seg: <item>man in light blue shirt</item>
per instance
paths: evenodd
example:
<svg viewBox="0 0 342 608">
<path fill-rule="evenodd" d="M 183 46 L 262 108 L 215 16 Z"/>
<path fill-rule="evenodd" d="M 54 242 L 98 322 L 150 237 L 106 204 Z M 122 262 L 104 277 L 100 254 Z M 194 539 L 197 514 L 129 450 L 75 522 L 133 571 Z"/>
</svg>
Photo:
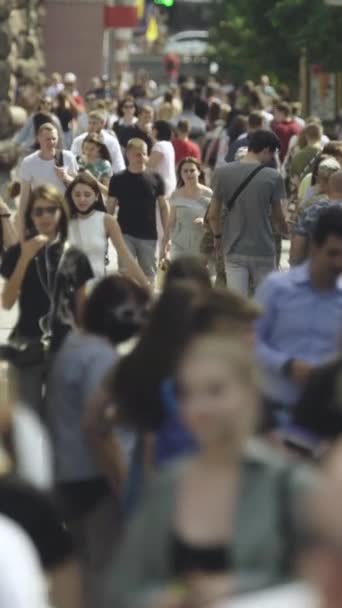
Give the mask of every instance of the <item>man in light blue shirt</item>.
<svg viewBox="0 0 342 608">
<path fill-rule="evenodd" d="M 342 333 L 342 286 L 337 281 L 342 272 L 342 208 L 335 206 L 322 211 L 312 232 L 310 257 L 306 263 L 292 269 L 286 273 L 277 272 L 269 275 L 259 289 L 256 295 L 257 302 L 263 307 L 264 313 L 257 323 L 257 355 L 265 374 L 264 392 L 275 408 L 287 410 L 297 403 L 304 386 L 313 370 L 335 356 L 339 349 Z"/>
</svg>

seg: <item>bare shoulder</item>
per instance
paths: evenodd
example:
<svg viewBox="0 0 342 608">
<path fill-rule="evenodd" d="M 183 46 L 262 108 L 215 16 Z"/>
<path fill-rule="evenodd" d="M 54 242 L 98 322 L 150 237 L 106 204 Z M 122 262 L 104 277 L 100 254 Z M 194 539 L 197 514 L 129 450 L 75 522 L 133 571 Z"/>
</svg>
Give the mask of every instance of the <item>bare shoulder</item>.
<svg viewBox="0 0 342 608">
<path fill-rule="evenodd" d="M 182 195 L 183 194 L 183 190 L 182 188 L 178 188 L 172 193 L 171 198 L 171 199 L 176 198 Z"/>
<path fill-rule="evenodd" d="M 203 195 L 208 196 L 208 197 L 213 195 L 213 190 L 209 187 L 202 185 L 201 187 L 201 191 Z"/>
</svg>

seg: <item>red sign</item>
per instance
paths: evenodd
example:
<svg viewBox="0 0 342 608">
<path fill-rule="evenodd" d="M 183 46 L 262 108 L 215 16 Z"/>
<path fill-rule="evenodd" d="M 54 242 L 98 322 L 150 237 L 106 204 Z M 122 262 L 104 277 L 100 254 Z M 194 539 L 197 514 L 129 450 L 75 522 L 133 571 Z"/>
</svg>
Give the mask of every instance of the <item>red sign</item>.
<svg viewBox="0 0 342 608">
<path fill-rule="evenodd" d="M 118 5 L 116 6 L 104 6 L 104 28 L 135 28 L 138 23 L 137 6 L 128 6 Z"/>
</svg>

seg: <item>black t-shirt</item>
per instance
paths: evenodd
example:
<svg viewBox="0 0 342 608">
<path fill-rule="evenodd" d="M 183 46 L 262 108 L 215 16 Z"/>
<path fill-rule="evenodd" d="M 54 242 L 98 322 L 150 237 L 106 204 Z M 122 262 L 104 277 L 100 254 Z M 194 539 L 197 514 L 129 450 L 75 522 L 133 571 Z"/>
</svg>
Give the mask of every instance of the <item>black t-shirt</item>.
<svg viewBox="0 0 342 608">
<path fill-rule="evenodd" d="M 67 132 L 71 129 L 71 124 L 70 124 L 73 119 L 74 115 L 72 111 L 67 109 L 61 110 L 63 109 L 56 109 L 55 112 L 56 116 L 59 118 L 62 128 L 63 132 Z"/>
<path fill-rule="evenodd" d="M 37 267 L 37 263 L 34 258 L 28 265 L 22 284 L 19 296 L 19 316 L 16 327 L 21 336 L 29 338 L 41 337 L 41 331 L 39 327 L 39 320 L 49 312 L 50 303 L 49 298 L 43 289 L 38 276 Z M 8 249 L 4 254 L 0 270 L 0 274 L 7 280 L 11 277 L 17 265 L 21 252 L 21 248 L 20 244 L 16 244 Z"/>
<path fill-rule="evenodd" d="M 157 240 L 156 211 L 156 202 L 158 197 L 165 195 L 165 187 L 164 182 L 161 176 L 155 173 L 144 172 L 138 174 L 132 173 L 127 169 L 122 172 L 115 174 L 111 179 L 109 187 L 109 196 L 116 198 L 119 202 L 118 222 L 123 233 L 140 239 L 153 240 Z"/>
<path fill-rule="evenodd" d="M 129 140 L 134 138 L 138 138 L 144 141 L 148 148 L 148 154 L 151 151 L 153 143 L 151 137 L 136 124 L 127 126 L 118 121 L 114 123 L 113 128 L 118 138 L 120 145 L 125 149 Z"/>
<path fill-rule="evenodd" d="M 75 309 L 75 297 L 77 290 L 93 277 L 93 272 L 89 261 L 86 255 L 76 248 L 70 246 L 64 257 L 63 264 L 59 267 L 59 264 L 63 250 L 63 245 L 59 242 L 48 247 L 43 247 L 28 265 L 22 284 L 19 296 L 19 317 L 16 327 L 16 331 L 21 337 L 30 338 L 39 338 L 43 334 L 40 325 L 40 320 L 48 315 L 51 309 L 50 296 L 54 292 L 54 300 L 55 304 L 52 319 L 52 330 L 53 334 L 52 349 L 56 350 L 73 324 Z M 15 269 L 21 253 L 21 247 L 19 243 L 6 250 L 0 270 L 0 274 L 7 279 L 11 277 Z M 59 270 L 57 282 L 56 275 L 58 266 Z"/>
<path fill-rule="evenodd" d="M 64 527 L 62 514 L 52 497 L 22 481 L 11 477 L 0 478 L 0 513 L 7 516 L 19 525 L 26 532 L 33 542 L 41 559 L 42 564 L 45 569 L 52 569 L 64 563 L 72 554 L 72 544 L 70 535 Z"/>
</svg>

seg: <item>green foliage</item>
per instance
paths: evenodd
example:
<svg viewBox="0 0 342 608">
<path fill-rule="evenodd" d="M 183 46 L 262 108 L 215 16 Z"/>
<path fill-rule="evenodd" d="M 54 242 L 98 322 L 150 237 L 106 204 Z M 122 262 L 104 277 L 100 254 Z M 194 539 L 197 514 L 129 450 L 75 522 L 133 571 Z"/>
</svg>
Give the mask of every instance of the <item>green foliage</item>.
<svg viewBox="0 0 342 608">
<path fill-rule="evenodd" d="M 319 63 L 331 72 L 341 70 L 342 42 L 342 7 L 332 7 L 325 4 L 323 0 L 217 0 L 213 5 L 213 23 L 217 25 L 211 28 L 211 55 L 231 78 L 241 80 L 257 78 L 261 73 L 269 73 L 274 79 L 290 85 L 297 85 L 299 59 L 302 49 L 306 48 L 309 63 Z"/>
</svg>

